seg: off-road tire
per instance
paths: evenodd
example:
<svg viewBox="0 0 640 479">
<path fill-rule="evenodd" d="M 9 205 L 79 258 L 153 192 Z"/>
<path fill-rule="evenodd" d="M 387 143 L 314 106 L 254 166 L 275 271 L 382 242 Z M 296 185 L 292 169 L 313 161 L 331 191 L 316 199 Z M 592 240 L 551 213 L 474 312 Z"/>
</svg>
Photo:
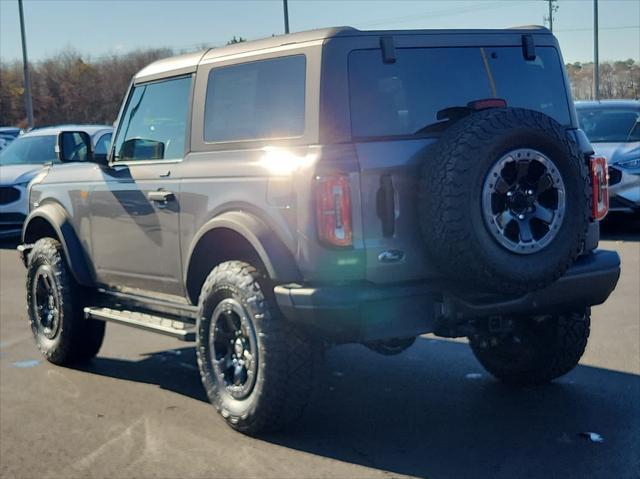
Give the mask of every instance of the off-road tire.
<svg viewBox="0 0 640 479">
<path fill-rule="evenodd" d="M 419 222 L 430 260 L 445 275 L 459 284 L 495 292 L 520 294 L 545 287 L 565 273 L 581 251 L 590 219 L 590 200 L 591 196 L 587 165 L 576 144 L 565 132 L 562 126 L 546 115 L 525 109 L 507 108 L 486 110 L 473 113 L 451 126 L 426 153 L 419 190 Z M 492 236 L 483 218 L 482 205 L 482 188 L 489 171 L 503 155 L 519 148 L 531 148 L 548 156 L 561 174 L 566 189 L 564 218 L 555 236 L 543 249 L 530 254 L 519 254 L 508 250 Z"/>
<path fill-rule="evenodd" d="M 267 285 L 268 281 L 255 267 L 240 261 L 230 261 L 218 265 L 207 277 L 200 294 L 197 327 L 197 358 L 202 382 L 211 403 L 233 429 L 251 435 L 280 430 L 300 417 L 311 395 L 315 370 L 320 354 L 320 346 L 308 337 L 304 331 L 283 318 Z M 229 394 L 222 379 L 216 376 L 211 360 L 212 352 L 209 341 L 209 336 L 214 325 L 212 315 L 218 304 L 226 298 L 232 298 L 241 304 L 256 333 L 258 353 L 258 367 L 254 386 L 246 398 L 236 399 Z"/>
<path fill-rule="evenodd" d="M 36 242 L 29 256 L 26 279 L 28 317 L 37 347 L 49 362 L 60 365 L 66 365 L 84 362 L 92 358 L 98 353 L 103 341 L 105 330 L 104 322 L 84 318 L 83 309 L 92 291 L 77 284 L 72 275 L 65 260 L 62 246 L 56 239 L 46 237 Z M 39 328 L 34 293 L 34 280 L 39 268 L 46 268 L 52 278 L 53 294 L 58 306 L 59 326 L 54 337 L 46 337 Z"/>
<path fill-rule="evenodd" d="M 569 372 L 577 365 L 585 350 L 590 330 L 590 313 L 586 312 L 573 312 L 545 317 L 514 320 L 514 332 L 500 334 L 480 333 L 469 337 L 470 345 L 474 354 L 483 367 L 494 376 L 506 383 L 522 385 L 544 384 Z"/>
</svg>

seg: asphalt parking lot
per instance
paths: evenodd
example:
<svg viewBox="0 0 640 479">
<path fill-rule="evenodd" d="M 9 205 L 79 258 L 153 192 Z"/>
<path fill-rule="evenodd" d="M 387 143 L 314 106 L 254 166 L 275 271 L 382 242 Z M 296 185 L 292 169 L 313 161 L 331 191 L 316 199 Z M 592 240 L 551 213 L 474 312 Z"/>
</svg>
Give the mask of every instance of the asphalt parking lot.
<svg viewBox="0 0 640 479">
<path fill-rule="evenodd" d="M 553 477 L 628 478 L 640 476 L 640 224 L 632 233 L 622 219 L 608 227 L 601 247 L 619 251 L 624 269 L 617 289 L 606 304 L 594 309 L 591 340 L 579 368 L 549 386 L 516 390 L 504 386 L 485 374 L 464 342 L 421 337 L 411 349 L 396 357 L 381 357 L 360 346 L 342 346 L 328 352 L 314 398 L 302 421 L 291 431 L 255 440 L 229 430 L 207 402 L 199 380 L 193 346 L 147 333 L 110 324 L 100 356 L 83 369 L 67 369 L 44 363 L 32 342 L 24 305 L 24 271 L 10 242 L 0 248 L 0 477 L 5 478 L 54 478 L 93 477 L 106 478 L 197 477 L 324 478 L 384 477 L 475 478 Z M 604 442 L 594 442 L 580 433 L 598 433 Z"/>
</svg>

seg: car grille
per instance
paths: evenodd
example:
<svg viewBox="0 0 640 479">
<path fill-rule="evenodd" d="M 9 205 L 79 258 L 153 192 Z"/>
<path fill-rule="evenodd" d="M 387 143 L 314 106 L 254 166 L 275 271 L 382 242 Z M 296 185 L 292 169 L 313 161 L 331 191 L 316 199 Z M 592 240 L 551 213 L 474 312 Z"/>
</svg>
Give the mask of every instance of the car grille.
<svg viewBox="0 0 640 479">
<path fill-rule="evenodd" d="M 0 205 L 5 204 L 11 203 L 19 199 L 20 195 L 20 190 L 14 187 L 0 187 Z"/>
<path fill-rule="evenodd" d="M 622 172 L 619 170 L 615 168 L 611 167 L 608 168 L 609 178 L 609 185 L 611 186 L 615 185 L 621 181 L 622 177 Z"/>
</svg>

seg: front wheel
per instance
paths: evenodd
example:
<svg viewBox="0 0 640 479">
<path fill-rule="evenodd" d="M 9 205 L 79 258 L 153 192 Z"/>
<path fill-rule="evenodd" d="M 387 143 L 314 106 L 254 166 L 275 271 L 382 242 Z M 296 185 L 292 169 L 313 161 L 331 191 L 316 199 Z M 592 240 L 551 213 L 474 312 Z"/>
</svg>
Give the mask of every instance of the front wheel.
<svg viewBox="0 0 640 479">
<path fill-rule="evenodd" d="M 26 283 L 28 313 L 31 327 L 37 346 L 47 360 L 55 364 L 64 365 L 87 361 L 97 354 L 102 344 L 105 331 L 105 322 L 84 318 L 83 309 L 90 291 L 76 283 L 66 262 L 60 242 L 52 238 L 42 238 L 36 242 L 29 256 Z"/>
<path fill-rule="evenodd" d="M 303 331 L 283 318 L 268 291 L 263 288 L 261 275 L 252 265 L 238 261 L 229 261 L 219 265 L 209 275 L 200 294 L 197 328 L 197 357 L 202 381 L 210 401 L 232 428 L 251 435 L 280 429 L 299 417 L 303 411 L 311 392 L 315 366 L 319 348 Z"/>
<path fill-rule="evenodd" d="M 499 379 L 507 383 L 527 385 L 546 383 L 571 371 L 578 363 L 585 350 L 590 330 L 590 315 L 588 311 L 582 311 L 530 318 L 520 318 L 512 321 L 513 329 L 508 332 L 492 333 L 487 330 L 475 334 L 469 337 L 470 345 L 475 356 L 486 370 Z"/>
</svg>

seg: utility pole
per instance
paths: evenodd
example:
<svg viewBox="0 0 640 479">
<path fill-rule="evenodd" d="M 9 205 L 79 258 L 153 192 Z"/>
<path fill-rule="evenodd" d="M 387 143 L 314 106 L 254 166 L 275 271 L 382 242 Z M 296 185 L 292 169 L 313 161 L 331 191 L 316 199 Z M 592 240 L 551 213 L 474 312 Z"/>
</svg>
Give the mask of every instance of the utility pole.
<svg viewBox="0 0 640 479">
<path fill-rule="evenodd" d="M 544 18 L 544 20 L 549 22 L 549 28 L 553 33 L 553 19 L 554 15 L 558 10 L 559 6 L 554 3 L 558 1 L 556 0 L 545 0 L 548 4 L 548 16 Z"/>
<path fill-rule="evenodd" d="M 31 93 L 31 89 L 29 69 L 26 40 L 25 25 L 24 21 L 23 6 L 22 0 L 18 0 L 22 45 L 23 60 L 24 82 L 24 96 L 27 119 L 27 123 L 28 129 L 32 129 L 34 125 L 33 112 L 33 107 Z"/>
<path fill-rule="evenodd" d="M 594 98 L 596 101 L 600 99 L 599 85 L 600 81 L 599 68 L 599 59 L 598 24 L 598 0 L 594 0 L 593 6 L 594 18 Z"/>
<path fill-rule="evenodd" d="M 284 18 L 285 35 L 286 34 L 290 33 L 289 26 L 288 3 L 288 0 L 283 0 Z"/>
</svg>

